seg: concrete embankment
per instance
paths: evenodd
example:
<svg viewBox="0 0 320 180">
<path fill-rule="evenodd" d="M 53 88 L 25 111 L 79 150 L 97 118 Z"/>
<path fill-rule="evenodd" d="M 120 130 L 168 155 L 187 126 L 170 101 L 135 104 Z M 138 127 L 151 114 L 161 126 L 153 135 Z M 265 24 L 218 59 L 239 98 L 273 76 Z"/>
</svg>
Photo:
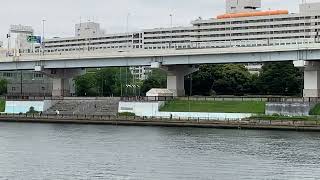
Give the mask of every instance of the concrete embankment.
<svg viewBox="0 0 320 180">
<path fill-rule="evenodd" d="M 142 126 L 154 126 L 177 127 L 188 127 L 211 128 L 240 129 L 249 129 L 272 130 L 281 130 L 304 131 L 320 131 L 320 122 L 316 121 L 286 121 L 252 120 L 230 121 L 201 120 L 196 120 L 154 119 L 150 119 L 133 117 L 99 116 L 67 116 L 63 117 L 59 116 L 34 116 L 18 115 L 14 116 L 10 115 L 0 115 L 0 122 L 13 122 L 36 123 L 50 123 L 73 124 L 89 124 L 112 125 L 119 125 Z"/>
</svg>

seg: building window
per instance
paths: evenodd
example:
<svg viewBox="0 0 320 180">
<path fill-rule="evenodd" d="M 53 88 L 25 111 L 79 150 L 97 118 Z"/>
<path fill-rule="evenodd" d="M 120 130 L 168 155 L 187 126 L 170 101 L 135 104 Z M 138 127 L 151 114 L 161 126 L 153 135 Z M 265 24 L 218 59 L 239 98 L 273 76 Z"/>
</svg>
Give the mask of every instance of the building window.
<svg viewBox="0 0 320 180">
<path fill-rule="evenodd" d="M 7 77 L 14 77 L 14 73 L 6 72 L 2 74 L 4 75 L 2 76 Z"/>
<path fill-rule="evenodd" d="M 16 87 L 12 87 L 12 91 L 16 91 Z"/>
<path fill-rule="evenodd" d="M 36 73 L 32 75 L 35 77 L 33 78 L 43 78 L 43 74 Z"/>
</svg>

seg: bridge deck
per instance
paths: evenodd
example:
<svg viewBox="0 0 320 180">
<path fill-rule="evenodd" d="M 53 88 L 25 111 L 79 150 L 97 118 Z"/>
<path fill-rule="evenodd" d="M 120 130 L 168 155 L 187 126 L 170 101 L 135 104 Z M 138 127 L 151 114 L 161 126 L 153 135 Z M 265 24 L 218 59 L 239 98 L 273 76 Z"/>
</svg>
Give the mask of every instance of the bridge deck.
<svg viewBox="0 0 320 180">
<path fill-rule="evenodd" d="M 279 61 L 306 60 L 316 60 L 320 59 L 320 43 L 311 43 L 309 44 L 296 44 L 273 46 L 245 47 L 219 48 L 189 49 L 136 50 L 135 49 L 125 50 L 105 50 L 83 51 L 79 51 L 59 53 L 49 53 L 44 55 L 36 54 L 21 54 L 20 56 L 8 57 L 0 57 L 0 70 L 30 69 L 34 69 L 35 66 L 42 66 L 45 68 L 76 68 L 122 66 L 150 66 L 152 62 L 160 62 L 164 65 L 200 64 L 223 63 L 237 63 L 256 62 Z"/>
</svg>

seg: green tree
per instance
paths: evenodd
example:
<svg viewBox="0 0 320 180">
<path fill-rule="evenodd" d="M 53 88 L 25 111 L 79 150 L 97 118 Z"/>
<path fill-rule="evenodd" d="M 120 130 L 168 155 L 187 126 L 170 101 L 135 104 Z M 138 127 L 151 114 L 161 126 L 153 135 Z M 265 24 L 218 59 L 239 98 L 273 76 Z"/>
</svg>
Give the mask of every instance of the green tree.
<svg viewBox="0 0 320 180">
<path fill-rule="evenodd" d="M 38 114 L 39 112 L 35 110 L 35 109 L 32 105 L 29 109 L 30 110 L 26 113 L 28 114 Z"/>
<path fill-rule="evenodd" d="M 128 85 L 139 84 L 139 81 L 135 80 L 133 83 L 133 76 L 130 69 L 126 67 L 122 67 L 120 68 L 116 68 L 114 72 L 115 79 L 114 90 L 114 95 L 117 96 L 127 96 L 132 95 L 132 88 L 125 86 Z"/>
<path fill-rule="evenodd" d="M 248 93 L 252 91 L 253 86 L 252 81 L 255 79 L 243 65 L 235 64 L 227 64 L 223 65 L 201 65 L 199 71 L 194 73 L 192 76 L 192 95 L 206 95 L 204 96 L 219 94 L 227 94 L 234 95 Z M 190 95 L 190 80 L 191 76 L 189 75 L 186 79 L 185 85 L 186 93 Z"/>
<path fill-rule="evenodd" d="M 100 95 L 105 96 L 111 96 L 115 94 L 117 94 L 115 89 L 117 79 L 116 77 L 117 73 L 117 69 L 115 68 L 104 68 L 100 70 L 99 69 L 96 73 L 96 77 L 97 87 L 99 89 Z"/>
<path fill-rule="evenodd" d="M 98 94 L 97 84 L 96 75 L 96 74 L 91 72 L 84 75 L 80 76 L 75 79 L 76 93 L 77 96 L 97 96 Z"/>
<path fill-rule="evenodd" d="M 131 95 L 127 93 L 133 92 L 125 84 L 132 84 L 133 77 L 129 68 L 103 68 L 98 70 L 96 69 L 91 69 L 87 74 L 80 76 L 76 78 L 76 96 L 112 96 Z"/>
<path fill-rule="evenodd" d="M 239 94 L 242 95 L 246 93 L 250 92 L 251 76 L 252 76 L 249 72 L 245 67 L 245 66 L 237 64 L 225 64 L 227 65 L 222 65 L 222 66 L 219 70 L 218 75 L 221 76 L 216 79 L 215 79 L 213 87 L 215 91 L 219 93 L 220 94 L 228 94 L 235 95 Z"/>
<path fill-rule="evenodd" d="M 155 88 L 166 88 L 166 80 L 167 76 L 165 71 L 158 69 L 154 69 L 148 74 L 148 78 L 144 81 L 143 82 L 141 87 L 141 91 L 144 96 L 150 89 Z"/>
<path fill-rule="evenodd" d="M 301 94 L 302 90 L 303 82 L 303 75 L 301 71 L 299 69 L 295 68 L 292 62 L 274 62 L 270 63 L 267 63 L 263 66 L 261 74 L 257 82 L 258 87 L 259 91 L 263 94 L 274 95 L 297 95 Z"/>
<path fill-rule="evenodd" d="M 1 79 L 0 82 L 0 95 L 3 95 L 7 93 L 7 87 L 8 81 L 4 79 Z"/>
</svg>

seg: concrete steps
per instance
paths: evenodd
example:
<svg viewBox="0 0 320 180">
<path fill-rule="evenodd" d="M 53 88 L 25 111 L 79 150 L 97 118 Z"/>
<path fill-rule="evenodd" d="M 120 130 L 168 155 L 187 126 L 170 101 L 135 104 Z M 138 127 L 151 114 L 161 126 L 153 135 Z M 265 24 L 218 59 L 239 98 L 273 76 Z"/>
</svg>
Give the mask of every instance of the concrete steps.
<svg viewBox="0 0 320 180">
<path fill-rule="evenodd" d="M 59 114 L 66 115 L 116 115 L 118 111 L 119 101 L 119 99 L 114 99 L 110 98 L 110 99 L 99 100 L 95 100 L 87 99 L 89 100 L 84 99 L 84 100 L 79 99 L 73 100 L 67 99 L 69 100 L 62 100 L 58 102 L 46 111 L 44 114 L 56 114 L 56 110 L 58 110 Z"/>
</svg>

